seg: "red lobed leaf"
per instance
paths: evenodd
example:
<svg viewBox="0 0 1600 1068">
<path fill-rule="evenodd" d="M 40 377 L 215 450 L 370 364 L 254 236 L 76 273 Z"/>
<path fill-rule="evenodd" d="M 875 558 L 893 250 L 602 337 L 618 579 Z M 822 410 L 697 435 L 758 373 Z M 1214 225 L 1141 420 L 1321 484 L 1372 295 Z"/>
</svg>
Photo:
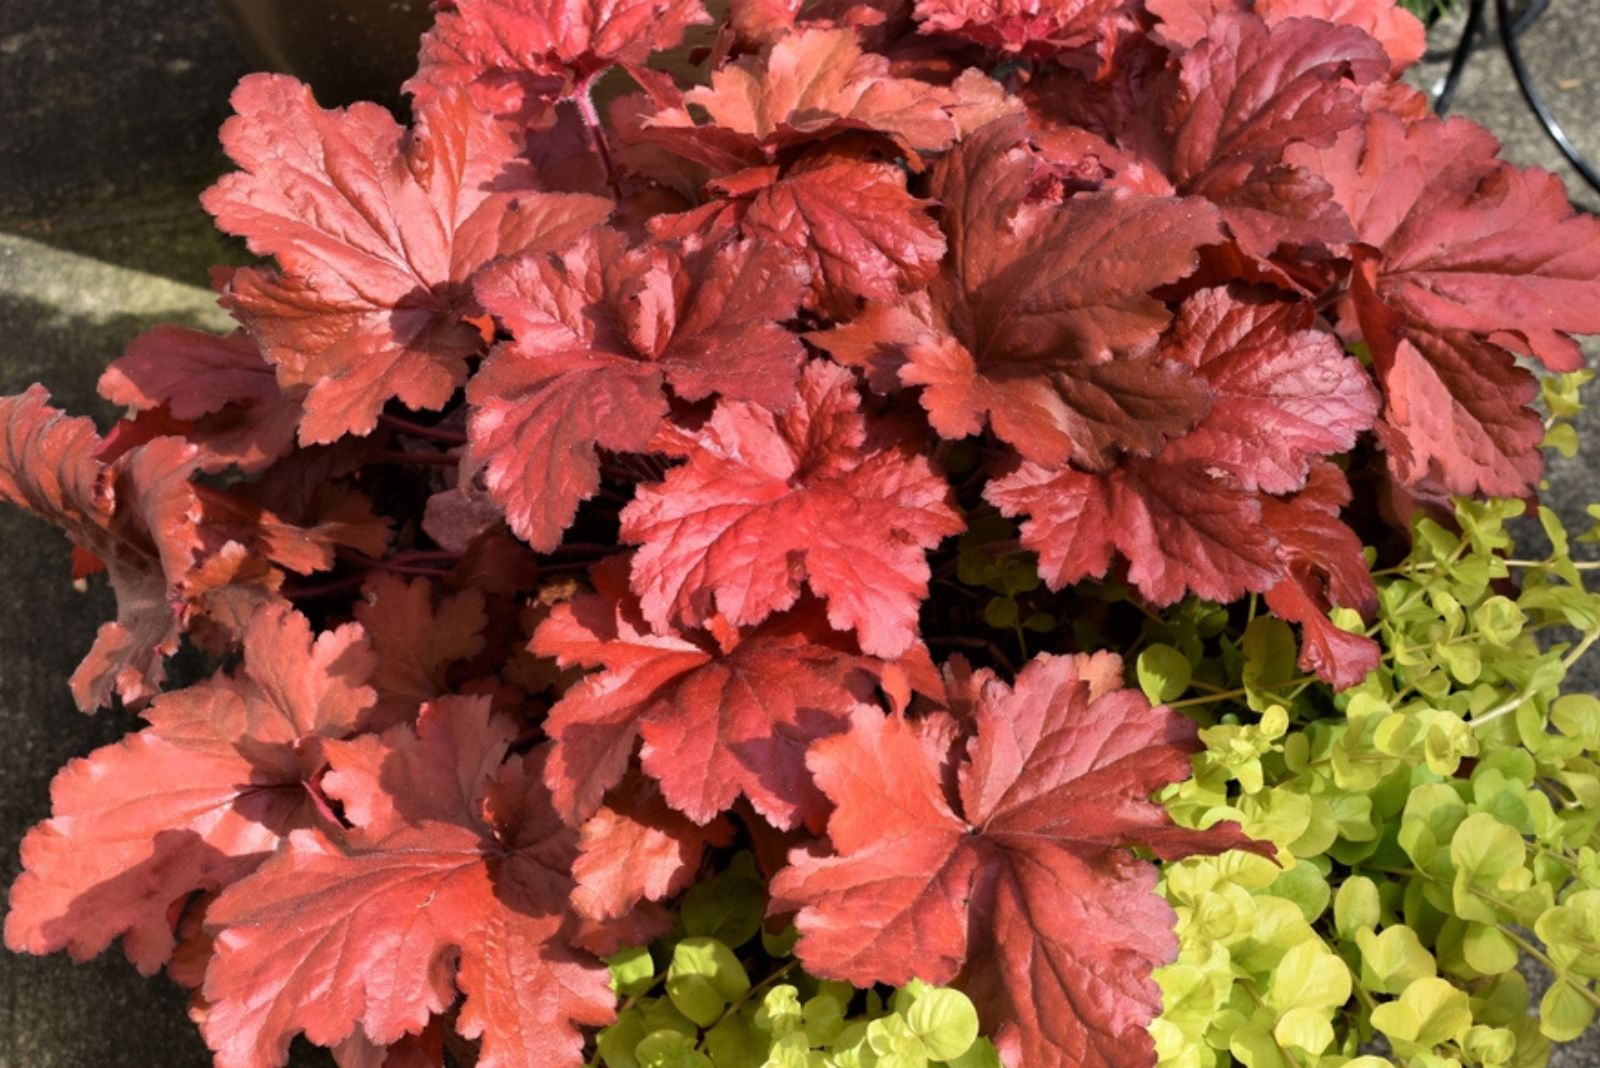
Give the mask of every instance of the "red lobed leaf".
<svg viewBox="0 0 1600 1068">
<path fill-rule="evenodd" d="M 702 826 L 667 805 L 658 787 L 644 776 L 632 775 L 580 829 L 579 854 L 573 865 L 573 907 L 580 915 L 601 921 L 623 918 L 642 901 L 660 901 L 689 887 L 698 875 L 702 859 L 708 848 L 729 845 L 735 832 L 731 822 L 721 815 Z"/>
<path fill-rule="evenodd" d="M 448 693 L 446 671 L 453 662 L 471 659 L 485 648 L 485 597 L 475 588 L 437 596 L 432 580 L 406 577 L 377 571 L 370 576 L 353 613 L 365 629 L 379 659 L 371 682 L 379 698 L 374 713 L 380 728 L 413 718 L 422 704 Z"/>
<path fill-rule="evenodd" d="M 1107 32 L 1109 17 L 1128 6 L 1125 0 L 917 0 L 915 11 L 922 33 L 952 33 L 1005 52 L 1051 55 L 1095 43 Z"/>
<path fill-rule="evenodd" d="M 279 387 L 272 366 L 262 357 L 259 347 L 241 332 L 223 338 L 178 326 L 159 326 L 135 339 L 101 376 L 97 390 L 107 401 L 126 407 L 131 416 L 152 414 L 183 422 L 182 436 L 202 448 L 201 469 L 213 472 L 236 466 L 246 473 L 260 471 L 291 450 L 301 414 L 300 400 Z"/>
<path fill-rule="evenodd" d="M 1355 225 L 1357 240 L 1379 251 L 1372 297 L 1403 315 L 1412 330 L 1469 331 L 1531 355 L 1552 370 L 1569 371 L 1582 366 L 1582 355 L 1568 334 L 1600 331 L 1600 305 L 1594 301 L 1594 277 L 1600 270 L 1600 221 L 1574 211 L 1556 177 L 1536 168 L 1521 170 L 1494 158 L 1499 145 L 1487 131 L 1465 120 L 1426 118 L 1409 123 L 1379 111 L 1369 116 L 1364 127 L 1323 151 L 1296 148 L 1295 157 L 1324 176 Z"/>
<path fill-rule="evenodd" d="M 500 255 L 559 247 L 609 214 L 611 201 L 589 195 L 539 193 L 510 170 L 515 147 L 508 136 L 457 93 L 422 111 L 415 133 L 407 133 L 383 108 L 367 103 L 329 112 L 318 107 L 307 87 L 286 76 L 256 75 L 245 78 L 232 96 L 236 114 L 223 126 L 223 145 L 242 171 L 224 176 L 202 199 L 222 230 L 245 238 L 254 253 L 276 257 L 281 272 L 245 269 L 233 274 L 223 300 L 262 345 L 284 388 L 307 388 L 299 438 L 309 444 L 372 431 L 382 405 L 392 397 L 415 409 L 439 409 L 466 377 L 465 359 L 482 348 L 481 334 L 465 318 L 476 312 L 468 279 L 484 264 Z"/>
<path fill-rule="evenodd" d="M 1170 909 L 1155 892 L 1156 869 L 1126 851 L 1137 843 L 1168 859 L 1251 844 L 1231 824 L 1196 833 L 1175 827 L 1150 794 L 1188 776 L 1195 726 L 1120 685 L 1121 661 L 1102 653 L 1094 657 L 1036 657 L 1009 687 L 986 672 L 977 680 L 976 731 L 962 754 L 950 719 L 913 721 L 864 707 L 853 713 L 849 732 L 815 743 L 807 761 L 836 808 L 828 823 L 831 855 L 798 849 L 772 884 L 774 913 L 799 909 L 797 955 L 812 973 L 857 984 L 954 981 L 973 996 L 1008 1065 L 1063 1064 L 1113 1066 L 1154 1058 L 1146 1028 L 1161 1004 L 1150 970 L 1177 953 Z M 946 792 L 943 767 L 953 757 L 957 766 L 958 797 Z"/>
<path fill-rule="evenodd" d="M 531 648 L 563 665 L 602 668 L 573 687 L 550 711 L 545 730 L 555 741 L 546 771 L 557 808 L 570 823 L 584 821 L 596 810 L 605 791 L 622 780 L 637 739 L 645 738 L 641 761 L 645 771 L 659 783 L 667 803 L 700 824 L 710 823 L 743 794 L 765 818 L 781 828 L 820 822 L 826 807 L 805 769 L 805 750 L 811 740 L 842 729 L 847 710 L 870 694 L 877 682 L 866 659 L 827 641 L 829 634 L 814 612 L 800 611 L 744 633 L 724 631 L 720 642 L 647 623 L 621 572 L 624 559 L 596 569 L 597 592 L 556 607 L 534 636 Z"/>
<path fill-rule="evenodd" d="M 931 301 L 924 290 L 895 303 L 870 302 L 848 321 L 829 329 L 808 334 L 807 340 L 828 353 L 836 362 L 863 369 L 867 383 L 874 392 L 888 394 L 899 390 L 901 372 L 907 361 L 910 348 L 925 334 L 936 330 Z"/>
<path fill-rule="evenodd" d="M 1390 75 L 1398 75 L 1422 57 L 1426 44 L 1426 27 L 1416 16 L 1392 0 L 1252 0 L 1228 0 L 1147 0 L 1146 8 L 1161 20 L 1160 39 L 1179 50 L 1190 48 L 1209 36 L 1212 23 L 1223 14 L 1253 12 L 1271 25 L 1293 18 L 1311 18 L 1330 23 L 1359 28 L 1381 44 L 1390 58 Z"/>
<path fill-rule="evenodd" d="M 740 231 L 789 248 L 806 257 L 817 294 L 816 304 L 825 311 L 852 312 L 859 298 L 887 301 L 927 284 L 937 271 L 946 246 L 937 223 L 926 213 L 930 203 L 907 193 L 905 174 L 895 165 L 836 150 L 811 154 L 797 163 L 780 179 L 757 191 L 739 214 Z"/>
<path fill-rule="evenodd" d="M 482 469 L 488 492 L 505 509 L 508 526 L 537 550 L 553 549 L 581 503 L 600 485 L 597 446 L 620 452 L 644 452 L 668 407 L 663 385 L 691 401 L 716 393 L 779 407 L 788 402 L 804 351 L 800 342 L 777 324 L 795 312 L 805 284 L 805 270 L 785 250 L 751 240 L 730 240 L 699 249 L 679 244 L 652 244 L 629 250 L 621 234 L 604 229 L 590 233 L 559 254 L 522 257 L 492 267 L 478 283 L 479 297 L 513 335 L 513 341 L 496 347 L 469 387 L 471 462 Z"/>
<path fill-rule="evenodd" d="M 31 830 L 22 845 L 23 872 L 12 888 L 4 933 L 11 949 L 38 954 L 66 948 L 79 961 L 97 955 L 119 936 L 130 960 L 146 975 L 160 968 L 175 948 L 171 907 L 196 891 L 221 890 L 258 866 L 292 829 L 313 826 L 317 809 L 308 785 L 321 767 L 317 740 L 351 733 L 375 698 L 367 683 L 374 661 L 360 626 L 350 624 L 314 637 L 306 618 L 278 607 L 258 613 L 245 636 L 243 670 L 158 697 L 145 714 L 151 726 L 65 766 L 52 785 L 53 817 Z"/>
<path fill-rule="evenodd" d="M 1398 75 L 1421 58 L 1426 48 L 1426 28 L 1418 17 L 1392 0 L 1256 0 L 1255 11 L 1270 24 L 1297 17 L 1313 18 L 1332 23 L 1357 27 L 1378 41 L 1389 55 L 1391 61 L 1390 74 Z"/>
<path fill-rule="evenodd" d="M 1313 312 L 1309 305 L 1292 303 L 1263 292 L 1220 288 L 1199 291 L 1183 304 L 1172 334 L 1164 341 L 1164 355 L 1195 368 L 1216 397 L 1211 410 L 1192 432 L 1173 442 L 1162 454 L 1163 461 L 1191 460 L 1227 474 L 1243 488 L 1277 494 L 1301 489 L 1314 458 L 1350 450 L 1360 433 L 1372 427 L 1380 397 L 1364 368 L 1344 351 L 1334 335 L 1312 328 Z"/>
<path fill-rule="evenodd" d="M 773 151 L 851 131 L 870 131 L 888 136 L 908 152 L 948 149 L 957 133 L 954 121 L 924 82 L 892 76 L 886 56 L 864 51 L 855 33 L 848 29 L 806 28 L 784 35 L 754 55 L 712 71 L 710 84 L 684 93 L 683 105 L 666 107 L 644 121 L 636 135 L 698 159 L 705 151 L 695 143 L 710 136 L 687 108 L 695 105 L 709 116 L 710 126 L 737 138 L 729 143 Z"/>
<path fill-rule="evenodd" d="M 915 641 L 918 608 L 926 593 L 930 573 L 924 552 L 963 527 L 943 478 L 905 443 L 877 438 L 862 413 L 854 375 L 836 365 L 816 360 L 804 371 L 798 401 L 780 413 L 745 402 L 723 401 L 699 432 L 662 435 L 657 447 L 688 460 L 655 486 L 642 486 L 622 515 L 621 539 L 642 546 L 633 561 L 633 580 L 645 615 L 657 628 L 703 626 L 717 613 L 736 626 L 750 626 L 796 603 L 804 584 L 828 603 L 828 620 L 836 630 L 855 630 L 863 652 L 892 659 L 906 652 Z"/>
<path fill-rule="evenodd" d="M 1160 21 L 1155 38 L 1176 51 L 1187 50 L 1206 38 L 1214 21 L 1224 13 L 1244 13 L 1251 10 L 1251 0 L 1145 0 L 1145 8 Z"/>
<path fill-rule="evenodd" d="M 93 457 L 100 442 L 90 419 L 68 417 L 48 405 L 49 393 L 37 385 L 21 395 L 0 399 L 0 500 L 15 504 L 63 529 L 76 547 L 103 562 L 117 595 L 118 619 L 101 625 L 94 645 L 71 679 L 72 692 L 79 707 L 87 712 L 110 703 L 113 696 L 132 704 L 156 693 L 164 676 L 163 659 L 179 646 L 181 609 L 203 545 L 200 532 L 201 505 L 189 478 L 197 466 L 199 450 L 173 437 L 157 438 L 103 466 Z"/>
<path fill-rule="evenodd" d="M 1592 274 L 1600 265 L 1600 232 L 1593 220 L 1574 214 L 1557 182 L 1543 171 L 1519 171 L 1494 159 L 1498 144 L 1486 131 L 1464 120 L 1423 119 L 1407 125 L 1392 115 L 1379 113 L 1323 151 L 1297 150 L 1297 156 L 1327 178 L 1355 225 L 1360 244 L 1352 277 L 1351 303 L 1385 392 L 1380 432 L 1395 476 L 1408 486 L 1431 485 L 1456 494 L 1525 495 L 1535 488 L 1542 468 L 1540 418 L 1527 406 L 1536 393 L 1535 381 L 1504 348 L 1530 354 L 1556 370 L 1578 367 L 1582 359 L 1567 332 L 1595 329 Z"/>
<path fill-rule="evenodd" d="M 1220 240 L 1215 212 L 1203 201 L 1107 192 L 1075 196 L 1058 203 L 1025 200 L 1038 164 L 1024 146 L 1027 130 L 1019 120 L 1002 120 L 970 136 L 934 171 L 933 187 L 952 254 L 933 288 L 933 316 L 943 329 L 926 331 L 909 347 L 899 376 L 904 384 L 923 387 L 922 400 L 935 430 L 948 439 L 976 434 L 987 419 L 997 435 L 1030 459 L 1056 464 L 1070 457 L 1088 467 L 1103 467 L 1116 450 L 1153 453 L 1166 438 L 1189 429 L 1210 405 L 1209 393 L 1183 367 L 1150 358 L 1148 351 L 1171 315 L 1149 292 L 1194 270 L 1200 244 Z"/>
<path fill-rule="evenodd" d="M 1372 294 L 1368 264 L 1358 265 L 1355 293 L 1362 306 L 1362 324 L 1386 398 L 1378 433 L 1388 453 L 1389 468 L 1407 485 L 1437 484 L 1454 493 L 1518 496 L 1533 493 L 1544 469 L 1539 446 L 1544 434 L 1542 419 L 1530 405 L 1539 392 L 1535 377 L 1517 364 L 1509 352 L 1463 331 L 1408 330 Z"/>
<path fill-rule="evenodd" d="M 611 1020 L 615 1002 L 603 963 L 570 947 L 578 923 L 567 907 L 576 834 L 560 825 L 542 784 L 542 750 L 503 763 L 515 727 L 490 715 L 486 699 L 447 698 L 425 708 L 416 725 L 325 746 L 332 769 L 322 782 L 355 827 L 339 841 L 318 830 L 298 830 L 272 859 L 226 891 L 207 912 L 217 954 L 207 973 L 204 993 L 210 1004 L 202 1029 L 222 1068 L 264 1068 L 285 1063 L 290 1036 L 302 1031 L 316 1043 L 333 1046 L 360 1030 L 372 1044 L 386 1045 L 420 1032 L 463 993 L 457 1028 L 467 1038 L 481 1038 L 481 1066 L 581 1065 L 584 1027 Z M 413 918 L 401 929 L 393 924 L 397 914 Z"/>
<path fill-rule="evenodd" d="M 989 483 L 984 496 L 1007 516 L 1030 515 L 1021 528 L 1022 545 L 1039 555 L 1040 574 L 1053 589 L 1087 578 L 1104 576 L 1119 553 L 1129 561 L 1128 579 L 1149 602 L 1159 606 L 1174 603 L 1190 591 L 1225 604 L 1249 592 L 1263 592 L 1277 581 L 1282 571 L 1275 540 L 1262 523 L 1258 496 L 1211 476 L 1206 462 L 1129 459 L 1104 475 L 1030 463 Z"/>
<path fill-rule="evenodd" d="M 1299 18 L 1270 26 L 1257 16 L 1226 14 L 1208 24 L 1208 37 L 1182 56 L 1173 108 L 1170 174 L 1179 192 L 1207 197 L 1221 208 L 1233 237 L 1248 254 L 1265 258 L 1281 244 L 1335 243 L 1349 239 L 1349 222 L 1330 199 L 1325 183 L 1308 169 L 1285 162 L 1285 149 L 1298 144 L 1328 145 L 1342 131 L 1360 124 L 1363 112 L 1355 87 L 1375 81 L 1385 73 L 1389 60 L 1379 45 L 1358 28 Z"/>
<path fill-rule="evenodd" d="M 453 87 L 465 87 L 476 105 L 488 113 L 526 119 L 542 117 L 548 105 L 614 64 L 642 65 L 652 52 L 676 47 L 689 27 L 711 22 L 700 0 L 448 0 L 440 5 L 434 26 L 423 38 L 418 72 L 405 86 L 418 106 L 426 106 L 447 95 Z"/>
<path fill-rule="evenodd" d="M 1192 368 L 1215 396 L 1211 409 L 1192 431 L 1171 441 L 1155 459 L 1127 459 L 1112 470 L 1099 474 L 1029 463 L 989 483 L 984 496 L 1007 516 L 1030 515 L 1021 530 L 1024 546 L 1039 553 L 1041 575 L 1055 588 L 1107 573 L 1116 554 L 1129 560 L 1129 579 L 1153 604 L 1173 603 L 1189 590 L 1222 602 L 1275 586 L 1286 569 L 1270 524 L 1263 525 L 1264 494 L 1298 491 L 1321 456 L 1347 451 L 1373 422 L 1379 399 L 1366 373 L 1331 335 L 1310 329 L 1312 310 L 1241 288 L 1201 290 L 1186 301 L 1161 350 L 1166 357 Z M 1336 519 L 1327 522 L 1344 533 L 1329 537 L 1354 539 Z"/>
</svg>

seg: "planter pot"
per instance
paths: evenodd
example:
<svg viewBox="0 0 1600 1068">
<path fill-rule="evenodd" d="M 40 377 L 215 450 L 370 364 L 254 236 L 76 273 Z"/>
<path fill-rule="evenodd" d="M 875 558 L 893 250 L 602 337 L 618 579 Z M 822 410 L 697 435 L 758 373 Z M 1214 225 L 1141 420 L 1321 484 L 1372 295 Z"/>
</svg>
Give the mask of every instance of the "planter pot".
<svg viewBox="0 0 1600 1068">
<path fill-rule="evenodd" d="M 217 0 L 246 55 L 259 67 L 291 74 L 309 83 L 323 106 L 344 105 L 359 100 L 373 100 L 397 109 L 404 105 L 398 86 L 415 71 L 418 38 L 432 22 L 428 0 Z"/>
</svg>

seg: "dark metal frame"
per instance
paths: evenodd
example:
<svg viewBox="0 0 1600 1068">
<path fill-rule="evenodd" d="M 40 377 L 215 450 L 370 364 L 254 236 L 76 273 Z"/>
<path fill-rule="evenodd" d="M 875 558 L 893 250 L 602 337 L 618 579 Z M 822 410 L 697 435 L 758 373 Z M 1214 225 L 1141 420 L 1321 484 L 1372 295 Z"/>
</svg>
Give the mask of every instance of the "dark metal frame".
<svg viewBox="0 0 1600 1068">
<path fill-rule="evenodd" d="M 1494 0 L 1499 39 L 1521 94 L 1546 134 L 1592 189 L 1600 193 L 1600 173 L 1576 147 L 1548 107 L 1542 95 L 1534 84 L 1520 48 L 1519 38 L 1548 8 L 1550 0 L 1532 0 L 1513 17 L 1508 0 Z M 1470 0 L 1461 37 L 1451 55 L 1450 64 L 1445 80 L 1435 99 L 1435 110 L 1442 116 L 1449 111 L 1466 65 L 1479 46 L 1489 0 Z"/>
</svg>

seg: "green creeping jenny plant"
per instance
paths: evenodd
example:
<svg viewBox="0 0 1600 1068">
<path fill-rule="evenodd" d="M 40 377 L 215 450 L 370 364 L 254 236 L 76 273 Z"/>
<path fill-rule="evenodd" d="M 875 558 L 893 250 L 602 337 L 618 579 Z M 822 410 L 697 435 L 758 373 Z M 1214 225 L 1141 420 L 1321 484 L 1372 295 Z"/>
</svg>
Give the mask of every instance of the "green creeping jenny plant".
<svg viewBox="0 0 1600 1068">
<path fill-rule="evenodd" d="M 1163 888 L 1179 917 L 1180 957 L 1156 973 L 1166 1008 L 1152 1028 L 1165 1068 L 1206 1068 L 1237 1063 L 1253 1068 L 1372 1068 L 1391 1063 L 1424 1068 L 1536 1068 L 1547 1063 L 1552 1043 L 1574 1040 L 1592 1024 L 1600 999 L 1600 698 L 1562 690 L 1573 665 L 1600 640 L 1600 594 L 1590 589 L 1600 562 L 1575 560 L 1567 533 L 1551 510 L 1537 512 L 1549 551 L 1528 559 L 1507 525 L 1526 511 L 1521 501 L 1456 504 L 1457 533 L 1426 517 L 1414 524 L 1414 547 L 1403 563 L 1376 571 L 1382 607 L 1369 633 L 1384 645 L 1382 664 L 1362 684 L 1334 696 L 1323 683 L 1297 675 L 1288 628 L 1265 615 L 1252 618 L 1236 642 L 1220 630 L 1227 615 L 1193 600 L 1172 613 L 1162 638 L 1139 656 L 1139 680 L 1152 699 L 1166 699 L 1204 724 L 1193 778 L 1163 795 L 1176 821 L 1195 828 L 1228 818 L 1278 847 L 1277 862 L 1240 852 L 1188 859 L 1165 867 Z M 1548 446 L 1571 455 L 1578 375 L 1547 384 Z M 1519 966 L 1532 960 L 1551 982 L 1537 1003 Z M 1600 524 L 1576 541 L 1600 542 Z M 1359 630 L 1360 621 L 1348 613 L 1340 624 Z"/>
</svg>

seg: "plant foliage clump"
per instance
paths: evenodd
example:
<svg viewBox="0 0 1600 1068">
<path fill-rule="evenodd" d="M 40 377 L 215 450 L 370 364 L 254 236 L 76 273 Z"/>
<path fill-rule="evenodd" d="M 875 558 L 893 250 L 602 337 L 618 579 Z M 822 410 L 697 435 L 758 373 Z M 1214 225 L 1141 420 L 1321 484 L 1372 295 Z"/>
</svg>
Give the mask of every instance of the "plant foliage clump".
<svg viewBox="0 0 1600 1068">
<path fill-rule="evenodd" d="M 1410 557 L 1380 575 L 1382 665 L 1360 684 L 1336 695 L 1295 673 L 1281 622 L 1260 616 L 1212 663 L 1233 663 L 1236 687 L 1177 702 L 1206 712 L 1195 776 L 1163 795 L 1178 823 L 1196 826 L 1227 817 L 1278 848 L 1277 863 L 1246 853 L 1187 859 L 1165 869 L 1163 892 L 1178 912 L 1181 950 L 1176 962 L 1157 971 L 1166 1009 L 1154 1029 L 1163 1065 L 1381 1065 L 1371 1042 L 1381 1036 L 1402 1065 L 1544 1065 L 1552 1041 L 1571 1041 L 1590 1025 L 1600 1000 L 1596 990 L 1595 907 L 1600 895 L 1596 744 L 1600 698 L 1561 690 L 1569 669 L 1600 637 L 1600 594 L 1586 591 L 1581 576 L 1598 565 L 1573 561 L 1560 522 L 1541 511 L 1552 551 L 1542 559 L 1515 559 L 1505 522 L 1523 511 L 1521 502 L 1460 504 L 1454 531 L 1422 518 Z M 1534 1018 L 1519 961 L 1532 957 L 1552 979 Z"/>
<path fill-rule="evenodd" d="M 202 198 L 219 225 L 268 262 L 216 275 L 233 335 L 161 327 L 135 340 L 99 383 L 125 414 L 107 433 L 53 408 L 41 386 L 0 402 L 0 496 L 65 529 L 77 579 L 105 572 L 119 604 L 70 682 L 80 708 L 135 708 L 146 726 L 60 771 L 49 817 L 28 835 L 4 930 L 12 949 L 90 957 L 110 947 L 194 989 L 193 1014 L 222 1068 L 269 1068 L 301 1034 L 350 1065 L 879 1068 L 1343 1063 L 1377 1036 L 1418 1064 L 1525 1065 L 1584 1025 L 1595 999 L 1595 701 L 1557 694 L 1564 671 L 1600 630 L 1559 526 L 1547 561 L 1511 559 L 1501 523 L 1538 492 L 1544 442 L 1570 449 L 1575 384 L 1553 379 L 1542 419 L 1534 369 L 1578 370 L 1576 334 L 1600 332 L 1600 222 L 1574 212 L 1554 176 L 1508 165 L 1480 126 L 1438 119 L 1397 76 L 1422 53 L 1422 24 L 1390 0 L 735 0 L 714 19 L 697 0 L 441 0 L 409 89 L 414 122 L 369 104 L 328 111 L 294 78 L 254 74 L 239 85 L 221 141 L 237 167 Z M 1559 973 L 1535 1026 L 1511 967 L 1527 953 Z M 168 684 L 167 661 L 185 643 L 214 670 L 186 687 Z M 1583 632 L 1570 651 L 1535 636 L 1558 623 Z"/>
</svg>

